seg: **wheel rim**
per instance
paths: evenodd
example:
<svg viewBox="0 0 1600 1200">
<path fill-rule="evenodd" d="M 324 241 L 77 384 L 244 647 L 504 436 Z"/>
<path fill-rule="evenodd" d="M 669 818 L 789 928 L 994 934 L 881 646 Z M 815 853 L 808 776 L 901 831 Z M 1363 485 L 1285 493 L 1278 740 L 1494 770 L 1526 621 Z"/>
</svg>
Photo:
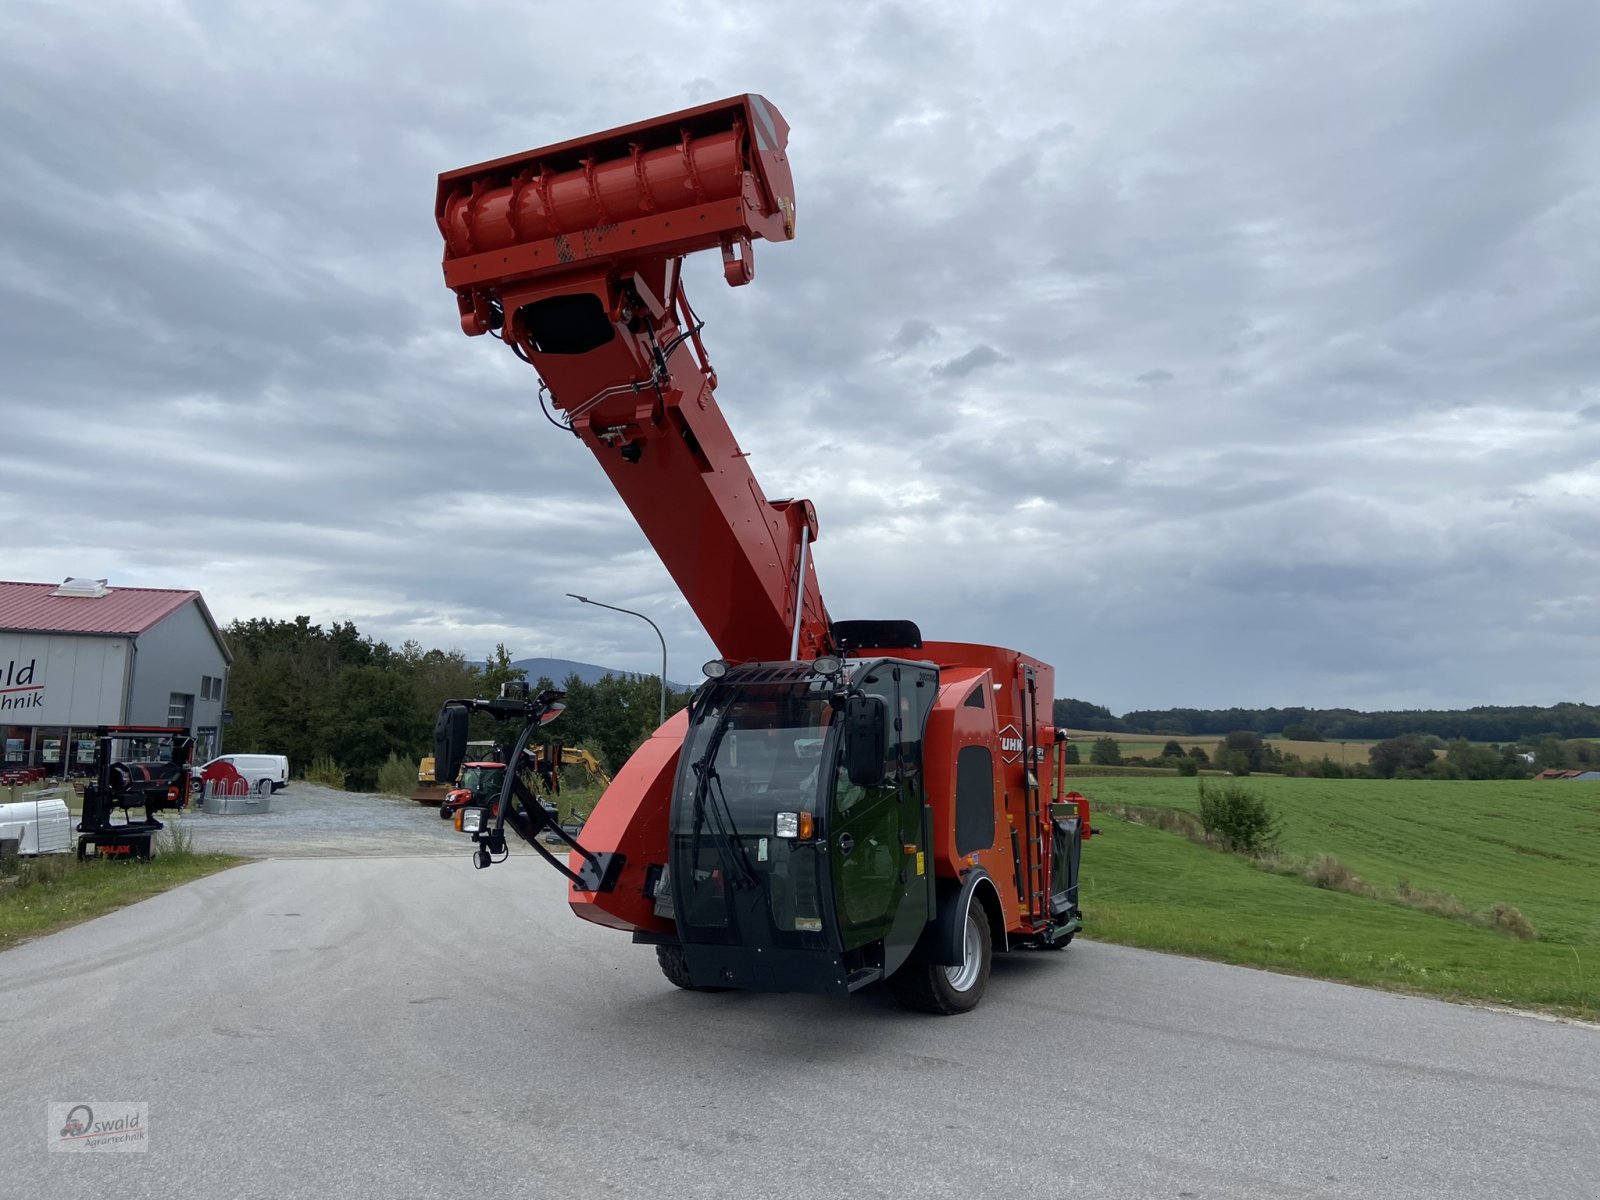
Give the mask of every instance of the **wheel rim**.
<svg viewBox="0 0 1600 1200">
<path fill-rule="evenodd" d="M 964 931 L 962 962 L 958 965 L 945 968 L 947 978 L 951 987 L 958 992 L 970 990 L 977 980 L 980 968 L 981 941 L 976 915 L 969 912 Z"/>
</svg>

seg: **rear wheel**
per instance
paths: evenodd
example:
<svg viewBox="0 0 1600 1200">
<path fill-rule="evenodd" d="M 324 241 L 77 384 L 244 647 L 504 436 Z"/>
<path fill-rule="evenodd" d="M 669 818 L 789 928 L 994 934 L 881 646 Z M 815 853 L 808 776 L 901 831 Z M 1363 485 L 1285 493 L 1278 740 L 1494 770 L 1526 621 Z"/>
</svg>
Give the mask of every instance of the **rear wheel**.
<svg viewBox="0 0 1600 1200">
<path fill-rule="evenodd" d="M 953 1015 L 968 1012 L 977 1006 L 985 990 L 992 962 L 992 936 L 986 916 L 979 902 L 975 898 L 967 913 L 962 943 L 962 962 L 952 966 L 909 963 L 894 974 L 889 981 L 891 991 L 902 1005 L 915 1010 L 944 1015 Z"/>
<path fill-rule="evenodd" d="M 272 789 L 271 781 L 265 778 L 258 781 L 256 788 L 256 794 L 262 796 L 269 795 Z"/>
<path fill-rule="evenodd" d="M 697 986 L 692 984 L 681 945 L 657 945 L 656 950 L 659 965 L 663 974 L 673 985 L 682 989 L 710 993 L 720 993 L 731 989 L 711 986 Z"/>
</svg>

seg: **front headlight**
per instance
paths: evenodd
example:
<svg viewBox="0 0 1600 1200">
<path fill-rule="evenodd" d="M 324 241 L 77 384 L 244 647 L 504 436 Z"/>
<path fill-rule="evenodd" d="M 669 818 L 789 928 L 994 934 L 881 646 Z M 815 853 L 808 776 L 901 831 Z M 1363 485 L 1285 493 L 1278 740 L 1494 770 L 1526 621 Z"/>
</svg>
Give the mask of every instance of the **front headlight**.
<svg viewBox="0 0 1600 1200">
<path fill-rule="evenodd" d="M 810 840 L 814 834 L 814 818 L 811 812 L 779 812 L 775 814 L 775 836 L 779 838 L 802 840 Z"/>
<path fill-rule="evenodd" d="M 481 829 L 484 810 L 480 808 L 466 808 L 462 810 L 460 828 L 463 832 L 476 833 Z"/>
</svg>

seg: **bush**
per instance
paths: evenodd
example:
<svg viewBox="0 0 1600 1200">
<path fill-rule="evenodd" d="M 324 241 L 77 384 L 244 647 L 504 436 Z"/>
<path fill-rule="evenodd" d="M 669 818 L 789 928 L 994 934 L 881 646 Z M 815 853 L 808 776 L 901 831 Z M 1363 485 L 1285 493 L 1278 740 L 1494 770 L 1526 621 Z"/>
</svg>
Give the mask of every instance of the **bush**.
<svg viewBox="0 0 1600 1200">
<path fill-rule="evenodd" d="M 75 860 L 68 854 L 48 854 L 29 857 L 20 861 L 14 884 L 19 890 L 34 886 L 45 886 L 61 882 L 75 866 Z"/>
<path fill-rule="evenodd" d="M 1395 897 L 1398 902 L 1414 909 L 1449 919 L 1470 923 L 1483 924 L 1482 919 L 1458 899 L 1448 894 L 1415 888 L 1406 877 L 1397 881 Z"/>
<path fill-rule="evenodd" d="M 1175 765 L 1178 776 L 1197 777 L 1199 773 L 1199 762 L 1193 758 L 1186 755 L 1176 758 Z"/>
<path fill-rule="evenodd" d="M 1091 750 L 1090 759 L 1091 764 L 1112 766 L 1121 765 L 1123 761 L 1119 744 L 1117 740 L 1109 736 L 1102 736 L 1096 740 Z"/>
<path fill-rule="evenodd" d="M 1493 911 L 1493 919 L 1495 927 L 1521 940 L 1534 940 L 1537 936 L 1536 930 L 1515 906 L 1501 902 L 1495 904 Z"/>
<path fill-rule="evenodd" d="M 1281 733 L 1284 739 L 1292 741 L 1309 741 L 1320 742 L 1326 739 L 1310 724 L 1298 724 L 1292 723 L 1284 726 Z"/>
<path fill-rule="evenodd" d="M 331 755 L 323 754 L 315 758 L 303 777 L 310 782 L 342 790 L 345 784 L 346 773 L 333 759 Z"/>
<path fill-rule="evenodd" d="M 1315 887 L 1369 897 L 1377 896 L 1373 887 L 1333 855 L 1322 854 L 1305 869 L 1305 879 Z"/>
<path fill-rule="evenodd" d="M 156 838 L 154 849 L 158 857 L 177 859 L 187 859 L 193 857 L 195 853 L 192 831 L 185 827 L 180 818 L 167 821 L 165 827 Z"/>
<path fill-rule="evenodd" d="M 381 793 L 404 797 L 409 797 L 417 781 L 418 763 L 409 759 L 403 759 L 396 753 L 391 751 L 387 759 L 379 768 L 377 775 L 377 790 Z"/>
<path fill-rule="evenodd" d="M 1279 822 L 1276 815 L 1259 795 L 1238 784 L 1209 784 L 1203 778 L 1199 784 L 1200 819 L 1209 837 L 1233 852 L 1253 856 L 1271 851 L 1276 845 Z"/>
</svg>

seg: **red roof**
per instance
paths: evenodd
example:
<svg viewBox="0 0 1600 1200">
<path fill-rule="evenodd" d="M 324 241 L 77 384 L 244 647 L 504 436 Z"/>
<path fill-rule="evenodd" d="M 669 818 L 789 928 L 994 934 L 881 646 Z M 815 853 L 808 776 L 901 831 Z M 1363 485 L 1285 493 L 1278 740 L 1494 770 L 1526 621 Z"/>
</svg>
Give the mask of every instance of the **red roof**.
<svg viewBox="0 0 1600 1200">
<path fill-rule="evenodd" d="M 122 587 L 110 588 L 105 596 L 53 596 L 60 584 L 0 581 L 0 630 L 24 632 L 79 633 L 131 636 L 143 633 L 191 600 L 200 600 L 200 593 L 192 590 Z"/>
</svg>

